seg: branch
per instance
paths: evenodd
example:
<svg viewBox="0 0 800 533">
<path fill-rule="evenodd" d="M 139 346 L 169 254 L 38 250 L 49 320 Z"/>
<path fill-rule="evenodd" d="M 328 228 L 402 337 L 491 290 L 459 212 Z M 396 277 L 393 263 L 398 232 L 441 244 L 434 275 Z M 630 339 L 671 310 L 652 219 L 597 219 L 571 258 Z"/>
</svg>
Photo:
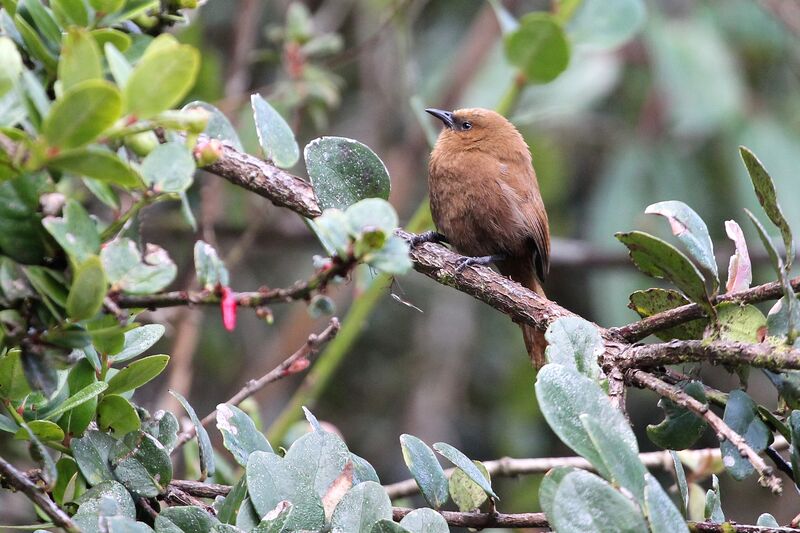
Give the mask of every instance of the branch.
<svg viewBox="0 0 800 533">
<path fill-rule="evenodd" d="M 630 342 L 638 341 L 657 331 L 669 328 L 704 316 L 700 307 L 696 304 L 689 304 L 656 314 L 628 325 L 609 329 L 612 334 L 617 335 Z M 719 296 L 712 300 L 713 305 L 724 302 L 741 303 L 755 303 L 777 299 L 783 296 L 783 290 L 781 284 L 776 281 L 751 288 L 746 290 Z M 800 291 L 800 276 L 790 280 L 791 286 L 796 292 Z"/>
<path fill-rule="evenodd" d="M 630 369 L 625 372 L 625 377 L 628 382 L 634 385 L 651 390 L 681 406 L 689 410 L 705 420 L 715 431 L 720 441 L 728 440 L 736 446 L 742 456 L 748 459 L 760 476 L 759 483 L 778 495 L 781 491 L 781 480 L 766 463 L 746 442 L 738 433 L 734 431 L 717 415 L 705 404 L 688 395 L 678 387 L 669 384 L 642 370 Z"/>
<path fill-rule="evenodd" d="M 618 359 L 617 363 L 624 368 L 636 367 L 645 368 L 699 361 L 712 363 L 741 364 L 778 371 L 789 369 L 800 370 L 800 349 L 794 349 L 787 346 L 773 346 L 767 343 L 751 344 L 742 342 L 691 340 L 683 341 L 675 340 L 669 342 L 634 346 L 627 350 L 623 356 Z"/>
<path fill-rule="evenodd" d="M 480 529 L 491 527 L 504 528 L 530 528 L 534 527 L 545 528 L 550 527 L 544 513 L 528 513 L 516 514 L 437 511 L 442 515 L 449 525 L 453 526 Z M 399 521 L 414 510 L 409 508 L 393 507 L 393 517 L 395 521 Z"/>
<path fill-rule="evenodd" d="M 237 150 L 227 143 L 223 143 L 222 156 L 215 162 L 203 169 L 268 199 L 276 206 L 289 208 L 304 217 L 313 218 L 320 215 L 321 211 L 312 187 L 307 181 L 286 172 L 265 161 Z"/>
<path fill-rule="evenodd" d="M 512 477 L 521 475 L 542 474 L 556 467 L 569 466 L 589 471 L 597 471 L 592 464 L 582 457 L 537 458 L 523 458 L 519 459 L 506 457 L 501 459 L 483 462 L 484 465 L 491 477 Z M 673 462 L 669 451 L 640 453 L 639 458 L 647 468 L 658 468 L 666 470 L 673 468 Z M 409 479 L 384 486 L 390 498 L 394 499 L 414 495 L 420 492 L 419 487 L 414 479 Z M 691 454 L 698 462 L 720 458 L 720 448 L 707 448 L 680 452 Z M 445 469 L 446 477 L 450 477 L 456 468 Z"/>
<path fill-rule="evenodd" d="M 340 259 L 336 257 L 330 268 L 318 272 L 307 281 L 299 281 L 287 288 L 262 288 L 257 291 L 233 293 L 238 306 L 243 307 L 258 307 L 272 303 L 302 300 L 309 298 L 315 291 L 322 290 L 337 276 L 345 276 L 355 266 L 356 262 L 353 258 Z M 215 292 L 204 290 L 198 291 L 177 291 L 141 296 L 116 294 L 112 298 L 119 308 L 142 308 L 151 309 L 187 305 L 218 305 L 221 301 L 221 296 Z"/>
<path fill-rule="evenodd" d="M 318 334 L 311 334 L 303 345 L 294 353 L 269 372 L 256 380 L 251 380 L 237 393 L 224 403 L 236 406 L 269 384 L 288 376 L 299 372 L 305 369 L 308 365 L 292 368 L 294 364 L 313 356 L 325 344 L 335 337 L 340 328 L 339 320 L 333 316 L 326 328 Z M 196 435 L 194 425 L 180 435 L 173 450 L 176 450 Z M 207 426 L 216 419 L 216 409 L 200 420 L 203 427 Z"/>
<path fill-rule="evenodd" d="M 80 533 L 80 528 L 71 519 L 54 501 L 50 499 L 46 493 L 12 465 L 0 457 L 0 476 L 13 488 L 23 493 L 47 515 L 52 521 L 56 525 L 71 533 Z"/>
</svg>

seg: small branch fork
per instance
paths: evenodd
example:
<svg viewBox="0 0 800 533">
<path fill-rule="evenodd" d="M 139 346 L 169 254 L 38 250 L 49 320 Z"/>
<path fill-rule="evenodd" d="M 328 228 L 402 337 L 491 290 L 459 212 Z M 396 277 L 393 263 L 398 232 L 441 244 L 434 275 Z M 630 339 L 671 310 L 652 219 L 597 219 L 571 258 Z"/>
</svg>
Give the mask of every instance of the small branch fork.
<svg viewBox="0 0 800 533">
<path fill-rule="evenodd" d="M 22 472 L 18 470 L 4 459 L 0 456 L 0 478 L 11 487 L 23 493 L 45 513 L 52 521 L 56 525 L 62 528 L 69 533 L 79 533 L 81 530 L 69 516 L 38 486 L 33 482 Z"/>
<path fill-rule="evenodd" d="M 743 437 L 733 430 L 717 415 L 709 409 L 708 405 L 700 402 L 686 393 L 677 386 L 671 385 L 642 370 L 630 369 L 625 372 L 625 378 L 628 383 L 651 390 L 681 406 L 691 411 L 706 421 L 715 431 L 720 441 L 728 440 L 735 445 L 742 457 L 746 457 L 759 474 L 759 483 L 768 488 L 775 494 L 780 494 L 782 484 L 780 479 L 775 473 L 772 467 L 768 466 L 762 457 L 755 452 L 746 442 Z"/>
<path fill-rule="evenodd" d="M 340 325 L 338 318 L 333 317 L 326 328 L 318 334 L 311 334 L 306 341 L 300 348 L 269 372 L 258 379 L 251 380 L 225 403 L 236 406 L 262 389 L 269 384 L 304 370 L 309 367 L 311 357 L 317 353 L 321 347 L 334 338 L 339 331 Z M 195 436 L 196 432 L 193 425 L 179 436 L 173 452 Z M 201 419 L 202 426 L 206 427 L 216 419 L 216 409 Z"/>
</svg>

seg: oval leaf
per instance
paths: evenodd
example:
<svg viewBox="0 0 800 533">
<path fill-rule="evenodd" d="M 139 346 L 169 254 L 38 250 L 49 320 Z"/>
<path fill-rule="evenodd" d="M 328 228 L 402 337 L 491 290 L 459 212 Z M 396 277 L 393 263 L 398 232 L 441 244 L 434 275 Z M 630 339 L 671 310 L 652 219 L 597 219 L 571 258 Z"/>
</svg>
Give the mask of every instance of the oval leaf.
<svg viewBox="0 0 800 533">
<path fill-rule="evenodd" d="M 299 158 L 299 149 L 293 132 L 282 116 L 265 100 L 259 94 L 253 94 L 251 98 L 251 105 L 253 109 L 256 128 L 260 145 L 266 158 L 270 160 L 277 166 L 283 168 L 289 168 L 295 165 Z"/>
<path fill-rule="evenodd" d="M 50 145 L 62 149 L 76 148 L 91 142 L 116 122 L 121 115 L 122 107 L 122 100 L 119 90 L 112 84 L 104 80 L 88 80 L 71 87 L 52 107 L 42 126 L 43 135 Z"/>
<path fill-rule="evenodd" d="M 323 137 L 312 141 L 305 147 L 304 154 L 307 170 L 321 209 L 333 208 L 344 209 L 362 199 L 374 197 L 388 199 L 390 191 L 390 178 L 385 165 L 375 153 L 365 145 L 357 141 L 341 137 Z"/>
<path fill-rule="evenodd" d="M 92 256 L 81 264 L 76 270 L 66 304 L 66 310 L 69 317 L 73 320 L 78 321 L 91 318 L 98 313 L 101 308 L 106 295 L 108 284 L 102 264 L 99 257 Z"/>
<path fill-rule="evenodd" d="M 594 380 L 599 379 L 599 371 L 598 358 L 604 351 L 604 345 L 596 326 L 579 317 L 565 317 L 552 322 L 545 333 L 545 338 L 548 344 L 545 352 L 546 362 L 551 363 L 556 363 L 575 368 L 579 372 Z"/>
<path fill-rule="evenodd" d="M 191 186 L 196 168 L 194 157 L 185 144 L 178 142 L 169 142 L 159 145 L 142 161 L 141 172 L 144 182 L 156 192 L 177 193 L 185 191 Z"/>
<path fill-rule="evenodd" d="M 730 392 L 722 420 L 734 431 L 743 437 L 749 446 L 757 453 L 764 451 L 772 438 L 772 433 L 759 416 L 757 404 L 744 392 L 738 389 Z M 731 476 L 738 480 L 742 480 L 754 472 L 754 468 L 746 458 L 742 457 L 737 447 L 726 439 L 720 443 L 720 450 L 722 454 L 723 463 Z"/>
<path fill-rule="evenodd" d="M 450 531 L 447 523 L 443 516 L 434 510 L 425 508 L 421 508 L 415 510 L 408 514 L 400 521 L 400 525 L 406 530 L 411 533 L 447 533 Z"/>
<path fill-rule="evenodd" d="M 351 488 L 344 496 L 334 510 L 331 520 L 331 526 L 334 531 L 370 532 L 375 523 L 383 519 L 389 519 L 393 516 L 391 502 L 385 490 L 381 485 L 371 481 L 367 481 Z"/>
<path fill-rule="evenodd" d="M 255 451 L 273 452 L 272 448 L 266 438 L 256 427 L 252 419 L 245 413 L 237 407 L 226 404 L 219 404 L 217 407 L 216 424 L 223 437 L 224 445 L 233 455 L 235 460 L 242 466 L 246 466 L 251 453 Z"/>
<path fill-rule="evenodd" d="M 49 419 L 53 419 L 70 410 L 94 398 L 108 389 L 108 384 L 104 382 L 95 382 L 85 387 L 66 400 L 56 409 L 48 414 L 46 418 Z"/>
<path fill-rule="evenodd" d="M 124 332 L 124 346 L 122 350 L 112 356 L 112 362 L 117 363 L 127 361 L 139 355 L 154 345 L 165 333 L 165 327 L 160 324 L 149 324 Z"/>
<path fill-rule="evenodd" d="M 198 442 L 200 466 L 201 470 L 201 480 L 214 474 L 215 470 L 215 464 L 213 450 L 208 434 L 194 410 L 185 398 L 180 394 L 175 391 L 169 391 L 178 400 L 189 415 L 194 426 L 196 435 Z M 146 358 L 141 361 L 150 358 Z"/>
<path fill-rule="evenodd" d="M 490 481 L 486 479 L 481 472 L 469 458 L 456 448 L 446 443 L 441 442 L 433 445 L 434 450 L 435 450 L 459 468 L 487 494 L 497 500 L 499 499 L 492 489 Z"/>
<path fill-rule="evenodd" d="M 432 507 L 438 509 L 448 501 L 448 480 L 433 451 L 422 441 L 416 437 L 408 434 L 402 434 L 400 438 L 402 453 L 405 462 L 426 500 Z"/>
<path fill-rule="evenodd" d="M 130 74 L 123 89 L 127 112 L 139 118 L 149 118 L 164 110 L 171 108 L 181 100 L 194 85 L 200 65 L 200 54 L 193 46 L 175 44 L 168 46 L 163 46 L 153 51 L 148 50 Z"/>
<path fill-rule="evenodd" d="M 560 22 L 552 15 L 545 13 L 529 13 L 520 20 L 520 24 L 518 28 L 505 36 L 504 44 L 506 56 L 509 62 L 521 70 L 528 80 L 535 82 L 544 83 L 551 81 L 567 68 L 570 55 L 569 44 Z"/>
<path fill-rule="evenodd" d="M 648 473 L 645 477 L 646 481 L 644 496 L 644 505 L 645 511 L 652 533 L 688 533 L 689 530 L 679 511 L 675 506 L 670 498 L 655 478 Z"/>
<path fill-rule="evenodd" d="M 92 79 L 102 79 L 103 75 L 100 50 L 98 44 L 88 31 L 82 28 L 70 27 L 64 37 L 58 67 L 58 77 L 65 91 L 84 81 Z"/>
<path fill-rule="evenodd" d="M 97 180 L 101 182 L 116 184 L 128 188 L 142 187 L 142 180 L 134 169 L 127 163 L 123 161 L 115 154 L 105 149 L 97 147 L 88 147 L 81 149 L 71 150 L 58 155 L 47 162 L 48 166 L 60 171 Z"/>
<path fill-rule="evenodd" d="M 195 101 L 186 105 L 181 109 L 185 110 L 202 109 L 208 112 L 210 116 L 208 123 L 203 133 L 210 138 L 226 142 L 239 151 L 244 151 L 244 149 L 234 127 L 222 111 L 211 104 L 201 101 Z"/>
<path fill-rule="evenodd" d="M 107 394 L 117 394 L 138 388 L 158 376 L 165 368 L 170 358 L 168 355 L 153 355 L 134 362 L 117 372 L 108 382 Z"/>
</svg>

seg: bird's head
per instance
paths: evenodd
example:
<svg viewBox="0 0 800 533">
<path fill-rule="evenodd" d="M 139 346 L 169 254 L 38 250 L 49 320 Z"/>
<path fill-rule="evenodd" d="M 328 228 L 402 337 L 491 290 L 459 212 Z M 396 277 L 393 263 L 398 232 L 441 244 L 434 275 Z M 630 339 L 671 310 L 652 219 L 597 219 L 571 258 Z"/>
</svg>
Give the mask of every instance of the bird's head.
<svg viewBox="0 0 800 533">
<path fill-rule="evenodd" d="M 513 125 L 503 116 L 491 110 L 480 108 L 469 108 L 456 110 L 451 112 L 433 108 L 428 108 L 427 112 L 442 121 L 444 127 L 439 137 L 439 142 L 454 147 L 459 147 L 463 149 L 472 149 L 491 150 L 498 145 L 523 146 L 527 149 L 522 137 Z"/>
</svg>

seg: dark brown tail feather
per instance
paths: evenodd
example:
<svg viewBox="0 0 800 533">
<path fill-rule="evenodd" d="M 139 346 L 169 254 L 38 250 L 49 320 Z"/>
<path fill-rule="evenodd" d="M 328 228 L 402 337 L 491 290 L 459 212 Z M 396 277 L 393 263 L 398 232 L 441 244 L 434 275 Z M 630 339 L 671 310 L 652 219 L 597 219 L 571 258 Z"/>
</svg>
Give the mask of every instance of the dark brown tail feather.
<svg viewBox="0 0 800 533">
<path fill-rule="evenodd" d="M 547 297 L 536 274 L 534 265 L 531 260 L 514 259 L 500 262 L 497 263 L 498 268 L 502 274 L 510 278 L 543 297 Z M 531 359 L 532 364 L 536 370 L 540 369 L 545 363 L 545 357 L 544 353 L 547 345 L 544 335 L 544 332 L 532 326 L 525 324 L 520 324 L 526 348 Z"/>
</svg>

